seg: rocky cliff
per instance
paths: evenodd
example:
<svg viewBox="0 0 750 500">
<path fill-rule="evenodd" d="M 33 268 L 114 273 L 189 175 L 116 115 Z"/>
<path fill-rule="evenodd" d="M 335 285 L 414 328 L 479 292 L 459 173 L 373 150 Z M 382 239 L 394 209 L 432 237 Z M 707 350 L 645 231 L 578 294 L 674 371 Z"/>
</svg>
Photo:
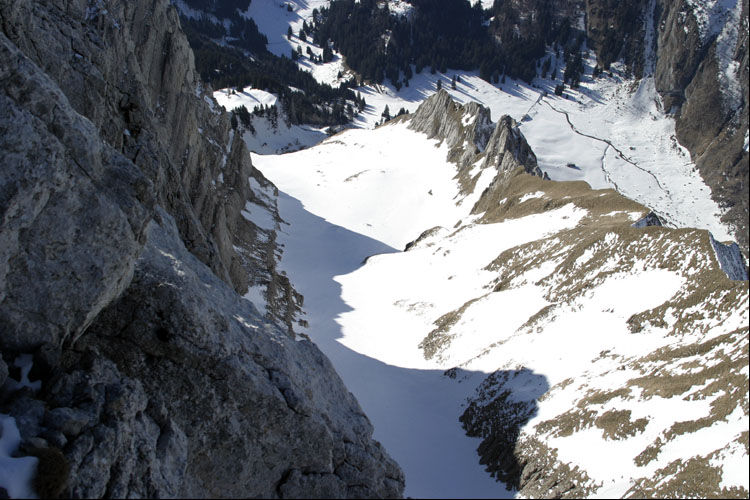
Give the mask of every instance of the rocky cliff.
<svg viewBox="0 0 750 500">
<path fill-rule="evenodd" d="M 187 248 L 240 293 L 245 293 L 249 286 L 269 287 L 270 318 L 285 320 L 290 331 L 298 309 L 298 299 L 287 279 L 276 272 L 274 253 L 278 252 L 272 231 L 264 231 L 241 215 L 247 201 L 261 205 L 278 219 L 274 206 L 268 206 L 258 189 L 253 190 L 246 180 L 252 176 L 261 187 L 269 184 L 253 167 L 242 141 L 235 137 L 227 117 L 219 111 L 194 69 L 190 49 L 179 28 L 179 21 L 173 9 L 158 8 L 152 3 L 71 2 L 55 4 L 3 1 L 0 22 L 7 37 L 45 73 L 55 81 L 75 111 L 90 120 L 103 141 L 132 161 L 153 185 L 156 201 L 174 216 Z"/>
<path fill-rule="evenodd" d="M 371 425 L 323 355 L 310 342 L 295 340 L 292 330 L 301 299 L 275 267 L 278 253 L 274 229 L 254 223 L 257 209 L 279 223 L 273 198 L 263 194 L 275 189 L 252 165 L 244 145 L 199 80 L 175 11 L 166 0 L 33 2 L 2 0 L 0 4 L 0 160 L 4 164 L 0 185 L 0 375 L 0 412 L 14 416 L 22 437 L 21 452 L 39 457 L 35 486 L 39 495 L 76 497 L 131 496 L 392 497 L 403 492 L 403 474 L 372 437 Z M 265 316 L 240 296 L 253 286 L 262 289 L 268 305 Z M 18 370 L 21 359 L 31 359 L 30 383 Z"/>
</svg>

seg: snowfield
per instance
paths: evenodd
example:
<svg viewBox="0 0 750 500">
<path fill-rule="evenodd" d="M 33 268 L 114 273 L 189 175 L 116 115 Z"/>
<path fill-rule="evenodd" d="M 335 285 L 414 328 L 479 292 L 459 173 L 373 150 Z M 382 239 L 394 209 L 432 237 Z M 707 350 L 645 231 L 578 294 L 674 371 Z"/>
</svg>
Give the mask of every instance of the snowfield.
<svg viewBox="0 0 750 500">
<path fill-rule="evenodd" d="M 554 95 L 555 80 L 538 78 L 530 85 L 510 79 L 498 85 L 489 84 L 473 73 L 450 71 L 444 74 L 423 71 L 398 92 L 388 81 L 382 85 L 367 85 L 356 89 L 366 100 L 368 107 L 354 121 L 355 127 L 372 128 L 382 121 L 382 114 L 387 105 L 392 117 L 402 108 L 410 112 L 436 90 L 437 80 L 460 103 L 476 101 L 490 108 L 494 120 L 507 113 L 521 123 L 523 132 L 538 158 L 540 167 L 554 180 L 583 180 L 596 189 L 611 187 L 652 209 L 671 226 L 706 228 L 720 241 L 732 240 L 732 230 L 720 221 L 722 212 L 690 159 L 689 153 L 675 139 L 674 120 L 663 110 L 651 77 L 638 82 L 627 78 L 625 68 L 617 64 L 612 65 L 612 75 L 594 79 L 590 76 L 596 62 L 590 51 L 580 89 L 566 89 L 566 99 Z M 351 77 L 340 54 L 334 52 L 334 61 L 326 64 L 315 64 L 306 56 L 308 48 L 316 55 L 322 55 L 322 48 L 298 37 L 304 21 L 312 22 L 313 10 L 328 6 L 329 0 L 270 0 L 266 2 L 252 2 L 244 15 L 253 18 L 269 41 L 268 48 L 274 54 L 287 56 L 299 46 L 303 52 L 297 64 L 320 82 L 335 86 Z M 690 0 L 689 4 L 696 19 L 702 38 L 719 35 L 720 77 L 727 102 L 732 102 L 739 89 L 738 78 L 729 53 L 738 35 L 736 27 L 740 15 L 741 3 L 735 0 L 713 0 L 706 2 Z M 273 150 L 272 144 L 282 143 L 279 153 L 309 146 L 311 140 L 273 140 L 262 134 L 263 140 L 252 142 L 251 150 L 267 154 Z M 387 4 L 394 15 L 410 15 L 408 4 L 393 0 Z M 564 70 L 564 60 L 549 53 L 558 75 Z M 455 90 L 450 87 L 454 76 L 459 79 Z M 487 9 L 492 1 L 478 0 Z M 291 27 L 294 34 L 290 39 L 286 31 Z M 290 135 L 282 130 L 270 134 Z"/>
<path fill-rule="evenodd" d="M 316 64 L 311 62 L 307 55 L 308 48 L 317 56 L 322 56 L 322 47 L 318 47 L 311 43 L 311 36 L 307 41 L 303 41 L 298 37 L 305 21 L 311 22 L 314 10 L 330 5 L 330 0 L 265 0 L 252 2 L 244 15 L 254 20 L 258 26 L 260 32 L 268 38 L 267 50 L 278 56 L 291 57 L 291 52 L 300 47 L 303 55 L 298 61 L 298 66 L 303 70 L 309 72 L 320 82 L 335 86 L 339 85 L 345 78 L 339 78 L 338 73 L 348 74 L 340 54 L 334 52 L 334 60 L 324 64 Z M 291 38 L 287 36 L 290 26 L 294 32 Z"/>
<path fill-rule="evenodd" d="M 510 496 L 503 486 L 486 474 L 476 459 L 476 441 L 466 436 L 456 421 L 464 401 L 474 388 L 469 384 L 457 384 L 443 376 L 444 367 L 423 359 L 417 347 L 424 329 L 424 321 L 402 316 L 401 308 L 390 303 L 390 291 L 409 285 L 391 269 L 388 275 L 396 281 L 368 285 L 369 274 L 357 271 L 367 258 L 375 264 L 391 256 L 409 256 L 398 252 L 426 228 L 447 224 L 450 228 L 469 209 L 455 206 L 458 184 L 452 179 L 455 168 L 445 160 L 447 150 L 400 125 L 371 131 L 353 130 L 337 135 L 314 148 L 280 156 L 253 155 L 253 162 L 283 193 L 278 200 L 280 215 L 289 225 L 283 226 L 278 240 L 285 246 L 281 266 L 304 297 L 309 328 L 303 329 L 328 356 L 375 426 L 375 436 L 408 474 L 406 494 L 414 497 L 477 498 L 497 498 Z M 373 299 L 372 308 L 360 313 L 361 297 Z M 451 293 L 443 291 L 444 299 L 450 300 Z M 373 269 L 367 264 L 361 271 Z M 420 328 L 410 328 L 416 321 Z"/>
<path fill-rule="evenodd" d="M 21 436 L 14 418 L 8 415 L 0 414 L 0 487 L 6 491 L 10 498 L 36 498 L 32 484 L 32 480 L 36 473 L 38 459 L 30 456 L 14 457 L 21 442 Z"/>
<path fill-rule="evenodd" d="M 213 97 L 215 98 L 219 105 L 223 106 L 228 112 L 238 107 L 243 106 L 251 113 L 257 107 L 275 106 L 278 99 L 277 95 L 258 89 L 246 88 L 244 89 L 222 89 L 213 93 Z"/>
</svg>

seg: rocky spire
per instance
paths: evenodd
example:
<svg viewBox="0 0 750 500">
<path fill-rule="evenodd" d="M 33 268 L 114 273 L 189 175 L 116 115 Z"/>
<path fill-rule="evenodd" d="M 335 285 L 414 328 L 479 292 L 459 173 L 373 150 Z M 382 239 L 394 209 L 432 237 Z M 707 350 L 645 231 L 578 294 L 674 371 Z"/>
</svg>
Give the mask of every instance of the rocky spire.
<svg viewBox="0 0 750 500">
<path fill-rule="evenodd" d="M 440 90 L 421 104 L 414 114 L 409 116 L 409 128 L 426 134 L 431 138 L 444 142 L 449 148 L 448 159 L 458 166 L 458 177 L 462 185 L 463 195 L 473 191 L 478 173 L 472 171 L 475 164 L 479 164 L 481 169 L 494 168 L 497 173 L 490 186 L 483 194 L 475 206 L 473 212 L 484 211 L 483 207 L 492 199 L 497 199 L 506 187 L 508 178 L 520 169 L 529 174 L 541 177 L 545 176 L 538 166 L 536 157 L 520 130 L 516 121 L 506 114 L 496 123 L 492 123 L 490 110 L 474 101 L 463 106 L 455 102 L 447 91 Z"/>
</svg>

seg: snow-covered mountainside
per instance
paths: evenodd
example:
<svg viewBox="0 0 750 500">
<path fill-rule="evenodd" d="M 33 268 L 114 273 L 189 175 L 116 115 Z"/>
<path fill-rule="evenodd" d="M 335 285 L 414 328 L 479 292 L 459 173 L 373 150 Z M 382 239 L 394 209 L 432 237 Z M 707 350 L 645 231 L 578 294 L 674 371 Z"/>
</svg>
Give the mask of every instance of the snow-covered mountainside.
<svg viewBox="0 0 750 500">
<path fill-rule="evenodd" d="M 737 239 L 747 259 L 748 108 L 746 100 L 748 76 L 747 0 L 699 2 L 688 0 L 639 0 L 627 3 L 592 0 L 586 3 L 569 0 L 542 2 L 520 0 L 504 3 L 480 2 L 487 9 L 488 25 L 494 26 L 501 20 L 513 24 L 517 34 L 533 41 L 538 34 L 521 21 L 528 15 L 550 19 L 553 31 L 562 24 L 570 25 L 572 36 L 587 37 L 582 47 L 583 63 L 580 88 L 565 88 L 571 103 L 544 110 L 555 101 L 538 99 L 562 83 L 570 62 L 558 40 L 548 41 L 536 64 L 536 77 L 527 84 L 509 77 L 506 83 L 492 85 L 477 77 L 481 72 L 420 70 L 412 64 L 407 74 L 396 72 L 399 83 L 387 79 L 356 88 L 367 100 L 368 107 L 353 122 L 358 126 L 371 126 L 381 121 L 386 104 L 392 116 L 402 107 L 411 112 L 434 90 L 438 80 L 461 102 L 477 101 L 524 123 L 524 131 L 539 156 L 541 167 L 561 169 L 554 179 L 585 178 L 594 187 L 610 186 L 655 210 L 665 221 L 680 227 L 708 228 L 718 239 Z M 332 2 L 321 0 L 311 2 L 291 0 L 268 5 L 255 2 L 248 10 L 269 40 L 269 50 L 287 52 L 301 44 L 305 50 L 311 43 L 295 37 L 304 23 L 312 27 L 314 9 L 321 10 Z M 393 15 L 419 22 L 419 9 L 428 9 L 426 3 L 386 2 L 376 2 L 380 9 L 388 8 Z M 297 62 L 323 82 L 337 84 L 331 72 L 305 58 Z M 457 89 L 448 89 L 457 75 Z M 559 141 L 571 146 L 559 149 Z M 287 38 L 290 26 L 295 36 Z M 311 46 L 317 54 L 323 47 Z M 387 44 L 389 33 L 381 34 Z M 566 172 L 568 163 L 576 166 Z"/>
<path fill-rule="evenodd" d="M 566 91 L 568 98 L 554 95 L 552 81 L 538 79 L 534 86 L 510 79 L 506 85 L 495 86 L 479 78 L 477 74 L 450 70 L 445 75 L 424 73 L 414 77 L 409 87 L 398 91 L 390 85 L 365 86 L 354 89 L 366 99 L 368 106 L 355 120 L 356 127 L 371 128 L 381 121 L 386 106 L 392 115 L 402 108 L 412 112 L 437 88 L 437 81 L 459 103 L 480 103 L 489 108 L 494 116 L 508 114 L 516 120 L 536 155 L 540 169 L 554 180 L 581 180 L 598 189 L 612 188 L 647 206 L 671 226 L 709 229 L 720 241 L 732 240 L 733 229 L 721 220 L 723 211 L 711 197 L 711 192 L 690 160 L 689 153 L 674 140 L 674 120 L 662 111 L 651 78 L 640 82 L 624 79 L 624 68 L 612 67 L 613 77 L 596 79 L 584 78 L 578 91 Z M 287 150 L 292 149 L 295 134 L 282 124 L 275 131 L 263 125 L 263 121 L 255 118 L 266 131 L 266 135 L 259 133 L 256 140 L 279 145 Z M 272 151 L 261 144 L 249 144 L 250 149 L 266 155 Z M 458 80 L 455 91 L 449 85 L 455 76 Z"/>
<path fill-rule="evenodd" d="M 739 252 L 716 246 L 709 231 L 638 224 L 651 210 L 609 189 L 593 189 L 583 182 L 555 182 L 531 174 L 539 162 L 521 134 L 528 127 L 505 117 L 491 124 L 488 110 L 474 104 L 460 106 L 440 91 L 414 113 L 373 130 L 348 130 L 304 151 L 278 156 L 253 156 L 254 164 L 280 188 L 282 267 L 304 296 L 308 334 L 328 355 L 375 425 L 375 434 L 405 470 L 407 496 L 497 497 L 509 494 L 502 484 L 526 496 L 748 496 L 748 284 L 746 274 L 729 277 L 721 268 Z M 483 467 L 502 482 L 487 481 Z"/>
<path fill-rule="evenodd" d="M 578 89 L 566 89 L 563 96 L 555 96 L 554 91 L 557 81 L 550 75 L 536 78 L 531 84 L 509 78 L 506 83 L 494 85 L 480 78 L 477 72 L 448 70 L 444 73 L 431 74 L 428 70 L 413 75 L 408 86 L 397 89 L 388 80 L 382 84 L 368 84 L 352 89 L 366 99 L 367 107 L 352 121 L 355 127 L 371 128 L 382 121 L 386 109 L 392 117 L 402 108 L 413 113 L 426 97 L 434 93 L 438 83 L 459 103 L 477 102 L 491 109 L 495 117 L 506 113 L 521 124 L 521 128 L 537 156 L 540 168 L 554 180 L 584 180 L 595 188 L 612 188 L 654 210 L 664 222 L 675 227 L 694 227 L 707 229 L 721 241 L 734 240 L 735 228 L 721 220 L 727 212 L 712 197 L 712 192 L 698 171 L 687 150 L 676 141 L 675 120 L 663 106 L 651 74 L 637 81 L 623 64 L 613 63 L 608 74 L 595 78 L 591 74 L 597 62 L 594 52 L 590 50 L 584 62 L 585 70 Z M 295 33 L 303 21 L 311 22 L 313 7 L 320 8 L 323 4 L 305 5 L 289 2 L 294 10 L 254 7 L 260 30 L 272 40 L 276 37 L 286 40 L 286 29 L 290 25 Z M 294 131 L 282 125 L 272 129 L 261 119 L 253 118 L 253 128 L 264 131 L 255 135 L 249 144 L 251 150 L 267 155 L 275 144 L 279 153 L 310 145 L 315 136 L 303 130 Z M 561 73 L 566 64 L 562 56 L 551 51 L 550 58 Z M 294 139 L 298 132 L 301 140 Z"/>
</svg>

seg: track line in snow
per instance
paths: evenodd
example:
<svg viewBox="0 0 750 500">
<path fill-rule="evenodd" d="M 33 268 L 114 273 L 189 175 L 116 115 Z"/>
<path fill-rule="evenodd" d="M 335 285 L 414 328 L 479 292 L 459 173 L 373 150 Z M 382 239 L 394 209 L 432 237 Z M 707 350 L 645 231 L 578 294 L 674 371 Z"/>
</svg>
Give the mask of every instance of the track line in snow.
<svg viewBox="0 0 750 500">
<path fill-rule="evenodd" d="M 524 117 L 530 117 L 530 112 L 531 114 L 532 109 L 542 102 L 544 96 L 541 92 L 535 102 L 531 105 L 523 116 L 522 119 L 522 122 Z"/>
<path fill-rule="evenodd" d="M 671 199 L 671 196 L 669 192 L 661 183 L 655 174 L 648 170 L 640 166 L 629 158 L 609 140 L 583 133 L 577 129 L 571 120 L 568 112 L 563 110 L 559 110 L 547 101 L 544 101 L 553 111 L 565 115 L 568 124 L 573 132 L 584 137 L 604 143 L 618 153 L 619 158 L 652 177 L 659 188 Z"/>
<path fill-rule="evenodd" d="M 601 161 L 601 168 L 604 174 L 606 181 L 614 186 L 615 190 L 622 192 L 617 184 L 612 178 L 610 174 L 607 170 L 605 164 L 606 166 L 606 156 L 608 151 L 611 146 L 608 142 L 602 154 Z"/>
</svg>

